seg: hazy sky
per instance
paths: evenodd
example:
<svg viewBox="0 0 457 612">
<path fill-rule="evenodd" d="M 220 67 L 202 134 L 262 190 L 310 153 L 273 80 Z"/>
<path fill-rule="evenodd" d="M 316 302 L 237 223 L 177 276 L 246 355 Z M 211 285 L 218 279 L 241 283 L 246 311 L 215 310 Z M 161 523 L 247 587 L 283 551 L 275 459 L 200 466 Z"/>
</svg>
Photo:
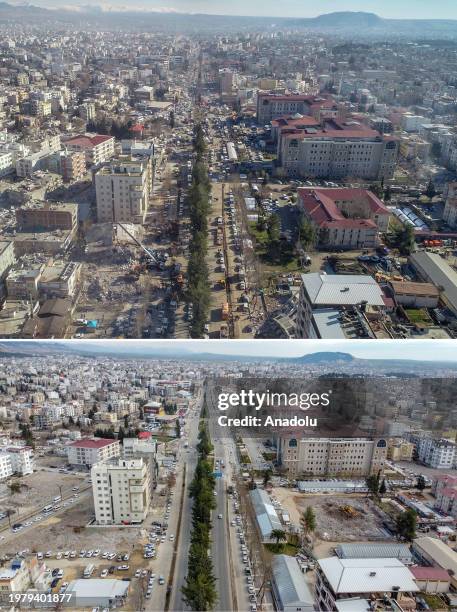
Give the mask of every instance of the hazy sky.
<svg viewBox="0 0 457 612">
<path fill-rule="evenodd" d="M 196 12 L 215 14 L 279 16 L 307 17 L 329 12 L 346 10 L 374 12 L 382 17 L 393 18 L 410 18 L 457 19 L 457 4 L 456 0 L 381 0 L 283 0 L 279 3 L 275 0 L 124 0 L 75 0 L 71 2 L 67 0 L 30 0 L 31 4 L 46 7 L 57 7 L 65 5 L 86 5 L 90 6 L 103 5 L 107 8 L 142 8 L 167 11 Z M 8 0 L 12 3 L 23 4 L 22 0 Z"/>
<path fill-rule="evenodd" d="M 76 345 L 81 349 L 88 348 L 94 344 L 109 345 L 122 353 L 138 347 L 145 348 L 149 347 L 156 349 L 161 346 L 164 350 L 164 355 L 174 349 L 190 350 L 193 354 L 204 353 L 211 353 L 229 355 L 267 356 L 280 357 L 295 357 L 311 353 L 326 351 L 335 351 L 349 353 L 356 357 L 374 359 L 408 359 L 430 361 L 457 361 L 457 344 L 456 340 L 444 341 L 415 340 L 389 341 L 378 340 L 374 341 L 338 341 L 324 340 L 312 341 L 308 340 L 304 341 L 297 340 L 291 341 L 257 340 L 255 342 L 239 340 L 218 341 L 214 340 L 172 341 L 158 341 L 118 340 L 93 342 L 72 340 L 71 344 Z M 69 341 L 64 341 L 67 346 Z"/>
</svg>

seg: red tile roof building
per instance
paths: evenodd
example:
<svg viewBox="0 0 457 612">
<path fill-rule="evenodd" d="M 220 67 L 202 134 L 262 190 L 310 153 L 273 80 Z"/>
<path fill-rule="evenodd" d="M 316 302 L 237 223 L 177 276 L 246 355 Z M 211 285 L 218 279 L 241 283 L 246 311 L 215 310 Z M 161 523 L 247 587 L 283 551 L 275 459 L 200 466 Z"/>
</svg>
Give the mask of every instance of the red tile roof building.
<svg viewBox="0 0 457 612">
<path fill-rule="evenodd" d="M 354 189 L 304 188 L 298 190 L 298 206 L 305 217 L 309 220 L 316 230 L 318 237 L 318 246 L 324 246 L 328 248 L 348 249 L 375 248 L 379 243 L 379 234 L 387 230 L 390 214 L 380 199 L 371 192 L 363 189 Z"/>
<path fill-rule="evenodd" d="M 115 140 L 112 136 L 87 133 L 82 135 L 77 136 L 70 138 L 63 143 L 68 151 L 83 151 L 86 156 L 86 162 L 90 165 L 97 165 L 109 160 L 114 154 L 114 148 Z"/>
<path fill-rule="evenodd" d="M 332 96 L 323 94 L 318 95 L 292 94 L 282 94 L 280 95 L 268 92 L 259 92 L 257 98 L 257 122 L 261 125 L 269 124 L 273 120 L 284 116 L 298 113 L 302 115 L 308 115 L 313 117 L 318 120 L 331 117 L 338 118 L 341 111 Z"/>
<path fill-rule="evenodd" d="M 415 582 L 421 591 L 428 593 L 445 593 L 449 592 L 450 586 L 450 576 L 448 571 L 440 567 L 422 566 L 414 566 L 409 568 L 414 577 Z"/>
<path fill-rule="evenodd" d="M 68 463 L 72 465 L 90 466 L 96 463 L 108 461 L 110 459 L 120 456 L 120 445 L 119 440 L 99 438 L 83 438 L 72 443 L 67 446 L 67 453 Z"/>
</svg>

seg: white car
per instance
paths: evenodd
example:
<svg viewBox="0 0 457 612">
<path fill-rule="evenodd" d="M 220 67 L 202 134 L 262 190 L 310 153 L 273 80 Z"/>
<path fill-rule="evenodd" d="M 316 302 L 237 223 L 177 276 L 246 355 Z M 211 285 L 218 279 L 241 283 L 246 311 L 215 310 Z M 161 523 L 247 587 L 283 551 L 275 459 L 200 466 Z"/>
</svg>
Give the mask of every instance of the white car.
<svg viewBox="0 0 457 612">
<path fill-rule="evenodd" d="M 109 570 L 106 569 L 102 570 L 102 571 L 100 575 L 101 578 L 104 578 L 108 576 L 108 571 Z"/>
</svg>

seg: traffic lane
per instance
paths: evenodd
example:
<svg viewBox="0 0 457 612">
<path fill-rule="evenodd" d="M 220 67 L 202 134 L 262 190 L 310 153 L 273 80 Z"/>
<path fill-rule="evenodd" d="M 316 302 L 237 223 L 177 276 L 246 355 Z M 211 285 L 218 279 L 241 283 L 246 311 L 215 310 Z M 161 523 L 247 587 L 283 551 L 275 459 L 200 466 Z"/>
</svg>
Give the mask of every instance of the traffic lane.
<svg viewBox="0 0 457 612">
<path fill-rule="evenodd" d="M 214 609 L 224 612 L 233 608 L 232 594 L 231 589 L 231 575 L 228 558 L 228 539 L 226 517 L 226 505 L 224 491 L 224 478 L 218 478 L 216 483 L 217 499 L 217 506 L 214 512 L 215 516 L 213 523 L 213 537 L 212 554 L 214 573 L 217 580 L 216 586 L 218 593 L 218 601 Z"/>
<path fill-rule="evenodd" d="M 182 465 L 186 464 L 187 481 L 187 485 L 183 493 L 184 497 L 182 509 L 182 521 L 177 550 L 177 555 L 172 592 L 170 599 L 170 610 L 189 610 L 182 598 L 182 587 L 185 583 L 185 579 L 187 572 L 192 522 L 192 501 L 188 494 L 188 485 L 193 477 L 194 472 L 197 464 L 197 457 L 195 449 L 198 437 L 198 419 L 193 419 L 188 434 L 188 438 L 189 448 L 182 451 L 180 458 L 180 462 Z"/>
</svg>

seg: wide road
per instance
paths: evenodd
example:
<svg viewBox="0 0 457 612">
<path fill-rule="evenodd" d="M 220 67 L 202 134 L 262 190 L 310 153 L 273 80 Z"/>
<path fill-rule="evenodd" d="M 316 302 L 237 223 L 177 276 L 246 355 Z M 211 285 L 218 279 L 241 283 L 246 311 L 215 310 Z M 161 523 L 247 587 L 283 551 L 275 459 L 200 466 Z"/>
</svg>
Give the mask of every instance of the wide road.
<svg viewBox="0 0 457 612">
<path fill-rule="evenodd" d="M 198 456 L 196 449 L 198 434 L 199 419 L 203 398 L 203 392 L 200 387 L 195 405 L 188 417 L 186 425 L 184 430 L 187 434 L 188 448 L 182 450 L 178 469 L 182 470 L 185 462 L 186 468 L 186 486 L 183 495 L 181 518 L 181 525 L 179 537 L 176 543 L 176 557 L 172 589 L 169 602 L 169 610 L 174 611 L 184 611 L 189 609 L 185 604 L 182 598 L 182 587 L 185 583 L 185 578 L 187 574 L 188 556 L 192 523 L 192 501 L 189 495 L 189 485 L 193 477 L 196 468 Z M 180 503 L 179 498 L 174 501 Z"/>
<path fill-rule="evenodd" d="M 234 609 L 232 590 L 232 574 L 230 566 L 229 551 L 228 525 L 226 484 L 224 475 L 216 480 L 215 490 L 217 494 L 216 499 L 217 503 L 216 508 L 213 512 L 212 549 L 212 556 L 214 572 L 217 581 L 218 601 L 214 609 L 221 612 Z M 221 460 L 227 465 L 228 459 L 226 456 L 224 441 L 217 437 L 217 427 L 211 427 L 211 436 L 214 447 L 214 458 Z M 222 514 L 222 519 L 217 518 Z M 224 468 L 220 470 L 224 473 Z"/>
</svg>

